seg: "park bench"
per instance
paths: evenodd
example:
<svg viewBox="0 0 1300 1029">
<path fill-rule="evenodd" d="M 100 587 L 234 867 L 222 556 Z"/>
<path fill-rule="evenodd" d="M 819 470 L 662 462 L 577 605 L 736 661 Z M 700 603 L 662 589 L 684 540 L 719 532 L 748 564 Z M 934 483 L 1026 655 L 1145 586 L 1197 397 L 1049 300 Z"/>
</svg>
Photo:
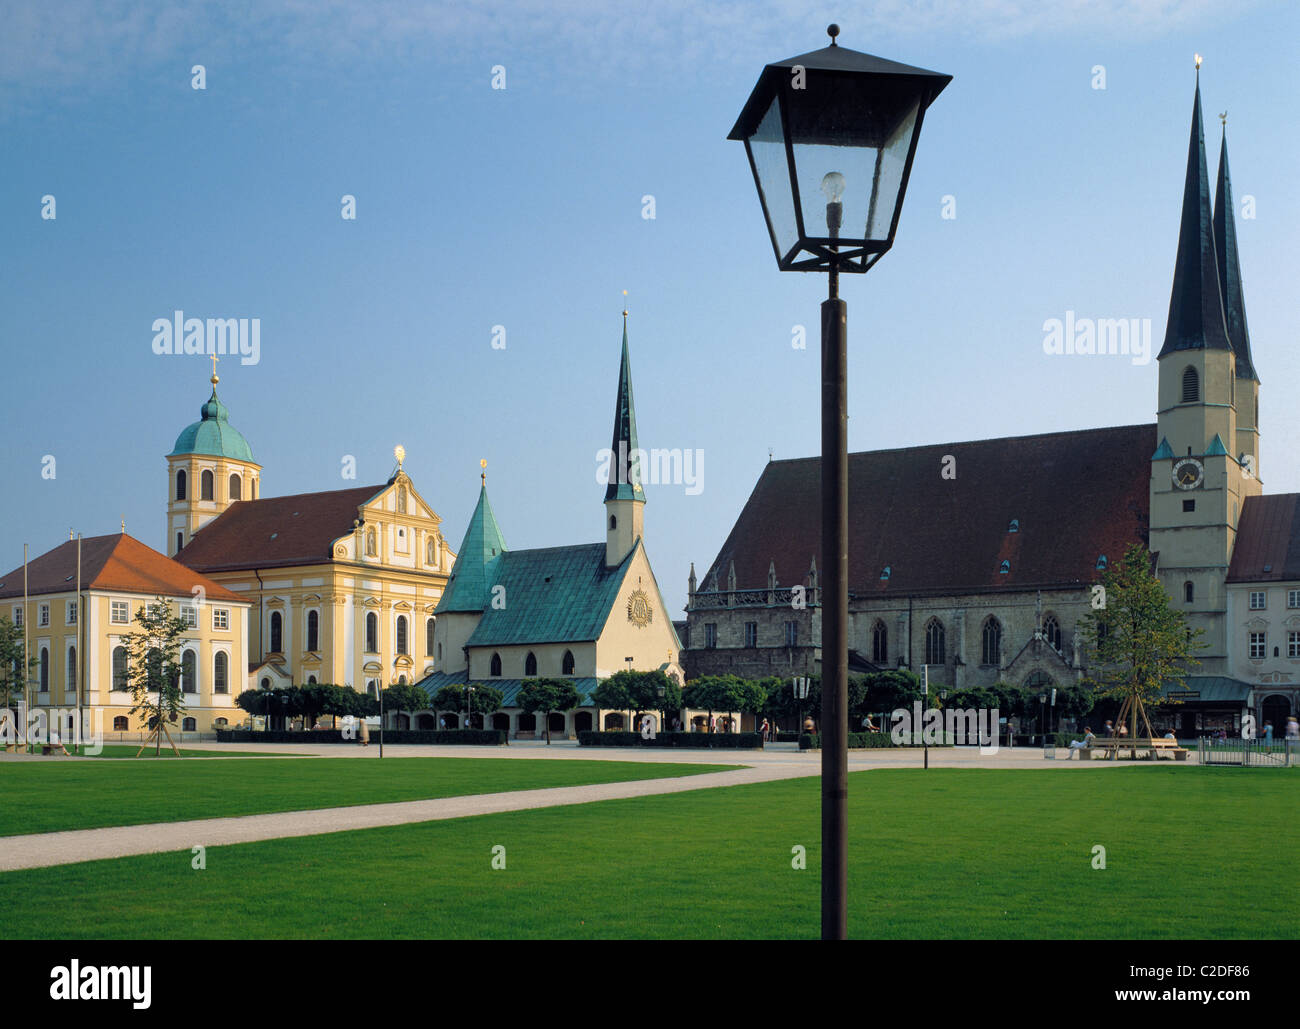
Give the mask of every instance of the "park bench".
<svg viewBox="0 0 1300 1029">
<path fill-rule="evenodd" d="M 1088 759 L 1117 759 L 1120 752 L 1127 750 L 1148 750 L 1154 759 L 1158 759 L 1162 753 L 1168 753 L 1174 760 L 1185 761 L 1189 752 L 1179 746 L 1176 740 L 1161 738 L 1100 737 L 1093 740 L 1091 748 L 1085 748 L 1084 753 Z"/>
<path fill-rule="evenodd" d="M 1173 760 L 1183 761 L 1187 759 L 1188 752 L 1185 748 L 1181 748 L 1176 740 L 1165 738 L 1157 738 L 1150 741 L 1153 759 L 1158 759 L 1164 753 L 1168 753 Z"/>
<path fill-rule="evenodd" d="M 64 745 L 59 742 L 49 742 L 41 744 L 41 754 L 45 756 L 61 754 L 65 756 L 70 756 Z"/>
</svg>

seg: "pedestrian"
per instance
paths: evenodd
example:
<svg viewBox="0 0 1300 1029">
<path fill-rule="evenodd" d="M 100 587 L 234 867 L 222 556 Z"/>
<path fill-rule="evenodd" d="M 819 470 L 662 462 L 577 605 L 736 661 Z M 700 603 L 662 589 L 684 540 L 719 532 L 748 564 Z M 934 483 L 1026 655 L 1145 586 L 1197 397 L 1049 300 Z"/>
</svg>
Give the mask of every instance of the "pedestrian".
<svg viewBox="0 0 1300 1029">
<path fill-rule="evenodd" d="M 769 738 L 770 728 L 768 720 L 765 718 L 761 725 L 760 731 L 762 740 L 766 741 Z"/>
<path fill-rule="evenodd" d="M 359 739 L 362 746 L 368 747 L 369 743 L 369 731 L 367 722 L 364 718 L 360 720 L 359 735 Z"/>
<path fill-rule="evenodd" d="M 1265 727 L 1264 738 L 1266 743 L 1271 743 L 1273 738 L 1273 727 L 1271 721 L 1265 721 Z"/>
<path fill-rule="evenodd" d="M 1286 725 L 1286 735 L 1288 739 L 1300 739 L 1300 721 L 1297 720 L 1296 716 L 1293 715 L 1288 717 Z"/>
</svg>

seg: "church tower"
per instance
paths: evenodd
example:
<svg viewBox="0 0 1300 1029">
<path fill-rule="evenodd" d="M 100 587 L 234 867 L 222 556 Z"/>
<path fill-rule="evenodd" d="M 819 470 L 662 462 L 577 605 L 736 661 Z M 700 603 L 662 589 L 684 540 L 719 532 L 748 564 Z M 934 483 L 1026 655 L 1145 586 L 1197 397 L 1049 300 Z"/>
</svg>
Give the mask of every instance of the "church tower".
<svg viewBox="0 0 1300 1029">
<path fill-rule="evenodd" d="M 217 398 L 216 386 L 219 381 L 214 361 L 211 397 L 200 409 L 201 419 L 183 429 L 168 456 L 167 555 L 174 558 L 203 526 L 217 517 L 236 501 L 256 499 L 260 496 L 260 466 L 253 460 L 250 447 L 243 435 L 229 424 L 227 408 Z"/>
<path fill-rule="evenodd" d="M 1225 575 L 1231 559 L 1242 501 L 1260 490 L 1255 459 L 1258 437 L 1255 414 L 1258 384 L 1248 352 L 1224 141 L 1215 216 L 1211 212 L 1200 94 L 1198 65 L 1179 238 L 1166 332 L 1159 358 L 1157 449 L 1153 455 L 1150 494 L 1150 550 L 1158 555 L 1158 573 L 1166 590 L 1193 627 L 1204 629 L 1201 674 L 1227 674 Z M 1225 287 L 1233 293 L 1240 329 L 1232 332 L 1225 312 Z"/>
<path fill-rule="evenodd" d="M 620 565 L 643 535 L 643 515 L 645 500 L 640 462 L 631 378 L 627 330 L 627 313 L 625 309 L 621 359 L 611 451 L 612 455 L 604 504 L 606 509 L 606 567 Z"/>
</svg>

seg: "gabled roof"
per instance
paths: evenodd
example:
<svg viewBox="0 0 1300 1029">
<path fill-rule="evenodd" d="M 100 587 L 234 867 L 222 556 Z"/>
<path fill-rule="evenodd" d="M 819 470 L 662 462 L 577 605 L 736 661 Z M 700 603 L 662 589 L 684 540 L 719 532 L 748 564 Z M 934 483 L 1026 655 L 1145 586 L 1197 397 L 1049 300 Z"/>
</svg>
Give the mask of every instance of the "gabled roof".
<svg viewBox="0 0 1300 1029">
<path fill-rule="evenodd" d="M 476 687 L 483 686 L 490 686 L 503 691 L 502 707 L 515 706 L 519 690 L 525 680 L 497 678 L 481 679 L 468 679 L 465 673 L 456 673 L 434 672 L 414 684 L 432 697 L 445 686 L 471 685 Z M 576 689 L 580 698 L 579 706 L 592 706 L 591 694 L 598 685 L 598 679 L 594 677 L 566 678 Z"/>
<path fill-rule="evenodd" d="M 1212 349 L 1231 350 L 1224 319 L 1211 211 L 1198 79 L 1194 101 L 1179 238 L 1166 332 L 1159 358 L 1180 350 Z"/>
<path fill-rule="evenodd" d="M 606 547 L 603 543 L 507 552 L 501 555 L 492 585 L 504 587 L 504 607 L 496 608 L 487 603 L 481 618 L 465 646 L 476 647 L 598 640 L 615 602 L 628 568 L 641 546 L 639 542 L 616 568 L 605 567 Z"/>
<path fill-rule="evenodd" d="M 156 596 L 193 598 L 193 586 L 201 586 L 208 600 L 247 603 L 246 599 L 124 533 L 82 539 L 81 544 L 81 588 Z M 28 562 L 28 595 L 74 592 L 77 581 L 77 541 L 71 540 Z M 0 598 L 22 597 L 24 590 L 22 565 L 0 578 Z"/>
<path fill-rule="evenodd" d="M 482 612 L 490 601 L 489 588 L 495 581 L 495 569 L 500 557 L 507 552 L 505 540 L 494 516 L 483 479 L 478 501 L 455 561 L 445 589 L 435 610 L 435 614 L 459 612 Z"/>
<path fill-rule="evenodd" d="M 1226 582 L 1259 583 L 1285 581 L 1300 581 L 1300 493 L 1250 496 L 1243 503 L 1230 567 Z"/>
<path fill-rule="evenodd" d="M 1226 122 L 1221 144 L 1220 160 L 1216 190 L 1213 227 L 1216 245 L 1216 259 L 1227 332 L 1236 357 L 1236 375 L 1241 378 L 1259 381 L 1251 358 L 1238 254 L 1227 148 L 1226 149 Z"/>
<path fill-rule="evenodd" d="M 340 490 L 235 502 L 217 518 L 200 529 L 176 559 L 188 567 L 207 572 L 278 567 L 328 562 L 332 557 L 331 546 L 335 540 L 353 532 L 353 521 L 359 517 L 359 508 L 388 487 L 382 484 Z"/>
<path fill-rule="evenodd" d="M 1115 562 L 1130 543 L 1147 541 L 1151 455 L 1156 446 L 1156 425 L 1147 424 L 849 454 L 849 588 L 856 596 L 903 596 L 926 593 L 993 592 L 1055 587 L 1074 588 L 1096 580 L 1099 555 Z M 805 583 L 813 557 L 821 568 L 820 458 L 770 461 L 702 583 L 709 590 L 715 574 L 722 589 L 734 560 L 737 589 L 766 589 L 770 562 L 774 562 L 780 588 Z M 954 459 L 955 478 L 941 477 L 947 456 Z"/>
</svg>

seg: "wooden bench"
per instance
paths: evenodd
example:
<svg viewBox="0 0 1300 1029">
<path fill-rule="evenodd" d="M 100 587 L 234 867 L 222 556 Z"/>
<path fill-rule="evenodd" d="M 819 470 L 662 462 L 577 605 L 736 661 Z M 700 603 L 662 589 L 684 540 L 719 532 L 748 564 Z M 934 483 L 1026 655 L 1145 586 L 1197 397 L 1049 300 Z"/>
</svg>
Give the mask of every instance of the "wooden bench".
<svg viewBox="0 0 1300 1029">
<path fill-rule="evenodd" d="M 1162 753 L 1167 753 L 1174 760 L 1183 761 L 1187 759 L 1188 751 L 1180 747 L 1176 739 L 1158 738 L 1150 741 L 1153 759 L 1159 759 Z"/>
<path fill-rule="evenodd" d="M 1168 754 L 1173 760 L 1185 761 L 1189 752 L 1179 746 L 1176 740 L 1163 738 L 1098 737 L 1093 740 L 1091 748 L 1085 748 L 1084 753 L 1088 759 L 1117 759 L 1120 752 L 1127 750 L 1148 750 L 1153 760 L 1158 760 L 1162 754 Z"/>
<path fill-rule="evenodd" d="M 41 744 L 41 752 L 43 756 L 62 754 L 64 756 L 70 756 L 64 745 L 59 742 L 48 743 L 48 742 Z"/>
</svg>

